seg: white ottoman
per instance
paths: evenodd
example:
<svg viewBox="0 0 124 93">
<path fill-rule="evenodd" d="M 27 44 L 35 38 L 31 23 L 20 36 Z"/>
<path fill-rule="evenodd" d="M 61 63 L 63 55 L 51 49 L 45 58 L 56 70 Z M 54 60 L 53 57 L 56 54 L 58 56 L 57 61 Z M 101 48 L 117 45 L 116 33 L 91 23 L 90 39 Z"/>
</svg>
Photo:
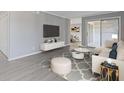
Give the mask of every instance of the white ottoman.
<svg viewBox="0 0 124 93">
<path fill-rule="evenodd" d="M 52 71 L 56 73 L 61 75 L 65 75 L 71 72 L 71 60 L 67 58 L 63 57 L 55 57 L 57 58 L 53 58 L 51 61 L 51 67 Z"/>
</svg>

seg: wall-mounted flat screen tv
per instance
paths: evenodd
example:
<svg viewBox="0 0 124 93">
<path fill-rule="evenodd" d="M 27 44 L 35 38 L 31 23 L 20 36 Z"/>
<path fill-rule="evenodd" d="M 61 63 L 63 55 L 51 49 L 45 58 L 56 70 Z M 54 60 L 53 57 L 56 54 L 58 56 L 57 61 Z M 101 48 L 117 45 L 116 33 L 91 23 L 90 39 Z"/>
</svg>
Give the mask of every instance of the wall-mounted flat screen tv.
<svg viewBox="0 0 124 93">
<path fill-rule="evenodd" d="M 60 30 L 59 26 L 53 25 L 44 24 L 43 27 L 43 37 L 47 37 L 45 38 L 52 37 L 59 37 L 59 28 Z"/>
</svg>

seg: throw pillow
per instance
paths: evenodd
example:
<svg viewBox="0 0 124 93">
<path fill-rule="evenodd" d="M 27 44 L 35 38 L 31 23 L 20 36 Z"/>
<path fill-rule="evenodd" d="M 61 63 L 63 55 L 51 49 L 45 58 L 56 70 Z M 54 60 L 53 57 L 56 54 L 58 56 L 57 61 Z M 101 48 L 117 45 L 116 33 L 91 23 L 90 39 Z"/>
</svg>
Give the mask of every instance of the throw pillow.
<svg viewBox="0 0 124 93">
<path fill-rule="evenodd" d="M 112 45 L 112 49 L 109 54 L 109 58 L 111 58 L 116 59 L 117 55 L 117 43 L 115 43 Z"/>
</svg>

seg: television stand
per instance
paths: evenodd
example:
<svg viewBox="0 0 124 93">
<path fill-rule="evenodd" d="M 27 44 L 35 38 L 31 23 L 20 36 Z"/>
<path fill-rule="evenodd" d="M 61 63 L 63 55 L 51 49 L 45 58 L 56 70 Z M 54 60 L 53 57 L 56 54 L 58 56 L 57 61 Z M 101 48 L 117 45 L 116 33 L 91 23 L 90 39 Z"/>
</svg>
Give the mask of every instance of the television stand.
<svg viewBox="0 0 124 93">
<path fill-rule="evenodd" d="M 66 46 L 65 45 L 63 41 L 58 42 L 46 43 L 41 44 L 41 50 L 43 51 L 47 51 L 55 49 L 62 47 Z"/>
</svg>

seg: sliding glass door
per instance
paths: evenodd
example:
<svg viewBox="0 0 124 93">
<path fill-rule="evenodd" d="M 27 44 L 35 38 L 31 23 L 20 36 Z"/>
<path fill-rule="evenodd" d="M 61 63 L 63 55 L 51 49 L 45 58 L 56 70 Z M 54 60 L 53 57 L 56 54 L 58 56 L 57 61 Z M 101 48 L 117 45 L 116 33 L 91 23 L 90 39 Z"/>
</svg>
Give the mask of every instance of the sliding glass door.
<svg viewBox="0 0 124 93">
<path fill-rule="evenodd" d="M 115 18 L 111 19 L 100 20 L 92 21 L 88 21 L 87 24 L 87 45 L 93 47 L 98 47 L 103 46 L 106 40 L 110 40 L 114 39 L 118 40 L 119 30 L 119 20 L 118 18 Z"/>
</svg>

